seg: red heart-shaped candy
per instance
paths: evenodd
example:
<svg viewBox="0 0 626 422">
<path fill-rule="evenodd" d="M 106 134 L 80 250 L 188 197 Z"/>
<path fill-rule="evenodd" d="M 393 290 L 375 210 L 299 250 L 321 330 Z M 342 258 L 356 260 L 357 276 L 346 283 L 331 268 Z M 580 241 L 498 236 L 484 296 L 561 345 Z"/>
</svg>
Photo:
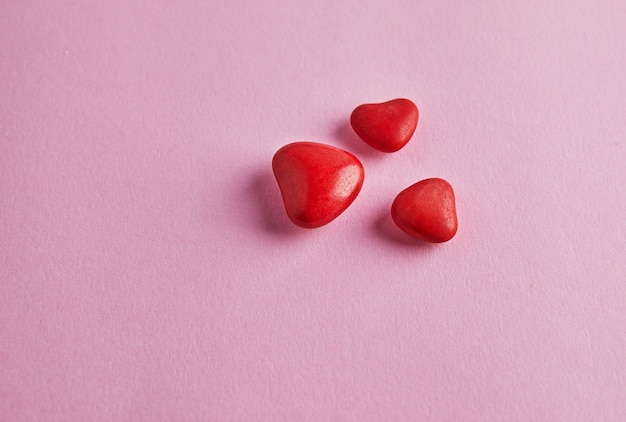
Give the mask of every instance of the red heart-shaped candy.
<svg viewBox="0 0 626 422">
<path fill-rule="evenodd" d="M 351 153 L 335 147 L 323 144 L 310 142 L 296 142 L 284 146 L 277 151 L 272 160 L 273 171 L 280 189 L 287 214 L 291 221 L 298 226 L 306 228 L 315 228 L 325 225 L 337 217 L 354 201 L 361 189 L 364 178 L 364 170 L 360 161 Z"/>
<path fill-rule="evenodd" d="M 421 240 L 434 243 L 439 243 L 448 241 L 456 234 L 458 225 L 456 212 L 455 197 L 452 187 L 447 181 L 439 178 L 432 178 L 418 182 L 402 191 L 395 199 L 392 205 L 391 212 L 392 217 L 397 226 L 410 235 Z"/>
<path fill-rule="evenodd" d="M 372 147 L 383 152 L 396 152 L 406 145 L 413 135 L 417 126 L 419 115 L 417 107 L 413 102 L 407 99 L 395 99 L 387 102 L 372 104 L 364 104 L 357 107 L 351 114 L 350 122 L 353 129 L 360 138 Z"/>
</svg>

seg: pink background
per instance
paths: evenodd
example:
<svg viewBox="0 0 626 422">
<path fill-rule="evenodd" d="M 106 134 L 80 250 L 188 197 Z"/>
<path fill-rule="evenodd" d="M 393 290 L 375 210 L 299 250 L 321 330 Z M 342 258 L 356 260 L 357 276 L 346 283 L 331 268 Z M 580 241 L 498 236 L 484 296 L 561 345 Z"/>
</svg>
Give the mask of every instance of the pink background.
<svg viewBox="0 0 626 422">
<path fill-rule="evenodd" d="M 619 0 L 490 1 L 272 1 L 80 1 L 17 0 L 0 2 L 0 420 L 609 420 L 626 421 L 626 199 L 626 2 Z M 357 154 L 365 164 L 366 180 L 360 196 L 342 216 L 319 230 L 302 230 L 287 221 L 270 165 L 275 150 L 296 139 L 330 143 Z M 456 189 L 460 226 L 457 236 L 447 244 L 429 246 L 412 241 L 392 224 L 388 211 L 395 194 L 418 180 L 434 176 L 447 179 Z M 413 98 L 422 113 L 415 138 L 399 153 L 382 155 L 359 141 L 347 125 L 350 112 L 358 103 Z"/>
</svg>

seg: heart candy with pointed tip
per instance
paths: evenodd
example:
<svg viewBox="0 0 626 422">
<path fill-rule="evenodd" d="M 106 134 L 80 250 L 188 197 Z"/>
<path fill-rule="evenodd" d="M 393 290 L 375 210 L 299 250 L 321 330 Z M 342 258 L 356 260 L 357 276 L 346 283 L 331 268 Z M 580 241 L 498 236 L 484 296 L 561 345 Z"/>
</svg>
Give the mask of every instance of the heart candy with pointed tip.
<svg viewBox="0 0 626 422">
<path fill-rule="evenodd" d="M 272 162 L 273 171 L 279 186 L 288 217 L 295 224 L 304 228 L 317 228 L 330 222 L 340 215 L 355 199 L 360 191 L 364 178 L 364 170 L 360 161 L 352 154 L 339 148 L 323 144 L 311 142 L 296 142 L 284 146 L 275 153 Z"/>
<path fill-rule="evenodd" d="M 445 180 L 438 178 L 431 178 L 415 183 L 398 194 L 392 205 L 391 212 L 392 218 L 398 227 L 408 234 L 418 239 L 433 243 L 439 243 L 448 241 L 456 234 L 458 225 L 454 192 L 451 185 Z"/>
<path fill-rule="evenodd" d="M 399 98 L 387 102 L 372 104 L 363 104 L 354 109 L 350 118 L 351 125 L 356 134 L 364 141 L 372 147 L 380 151 L 389 153 L 398 151 L 407 144 L 415 132 L 418 122 L 419 114 L 417 106 L 409 99 Z"/>
</svg>

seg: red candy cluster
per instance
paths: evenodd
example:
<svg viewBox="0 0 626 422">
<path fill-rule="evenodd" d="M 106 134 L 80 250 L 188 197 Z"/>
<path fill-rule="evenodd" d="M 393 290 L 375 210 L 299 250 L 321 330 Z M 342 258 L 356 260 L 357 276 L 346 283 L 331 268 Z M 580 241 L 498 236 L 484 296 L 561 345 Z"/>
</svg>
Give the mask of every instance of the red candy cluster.
<svg viewBox="0 0 626 422">
<path fill-rule="evenodd" d="M 306 228 L 317 228 L 329 223 L 347 209 L 360 192 L 364 179 L 364 169 L 359 159 L 349 152 L 333 146 L 311 142 L 296 142 L 284 146 L 277 151 L 272 161 L 273 170 L 280 189 L 288 217 L 296 225 Z M 457 232 L 457 218 L 454 192 L 450 184 L 441 178 L 431 178 L 416 183 L 402 191 L 395 199 L 391 208 L 392 219 L 399 228 L 415 238 L 432 243 L 439 243 L 449 241 Z M 407 99 L 396 99 L 384 103 L 359 105 L 353 112 L 350 119 L 351 125 L 357 135 L 370 146 L 382 152 L 395 152 L 404 147 L 412 137 L 417 127 L 419 113 L 415 104 Z"/>
</svg>

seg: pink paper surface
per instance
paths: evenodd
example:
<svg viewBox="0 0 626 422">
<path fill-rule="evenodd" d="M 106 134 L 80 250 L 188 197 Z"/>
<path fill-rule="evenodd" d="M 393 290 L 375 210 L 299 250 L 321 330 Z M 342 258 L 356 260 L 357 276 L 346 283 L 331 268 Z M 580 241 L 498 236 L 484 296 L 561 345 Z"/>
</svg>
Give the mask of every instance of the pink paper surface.
<svg viewBox="0 0 626 422">
<path fill-rule="evenodd" d="M 384 1 L 257 2 L 136 0 L 76 1 L 13 0 L 0 2 L 0 421 L 237 420 L 451 420 L 626 420 L 626 2 L 620 0 L 486 1 Z M 300 230 L 287 220 L 270 165 L 275 150 L 297 139 L 328 143 L 355 153 L 365 165 L 365 184 L 355 203 L 331 224 L 316 230 Z M 443 177 L 455 187 L 459 217 L 459 234 L 446 244 L 432 246 L 413 241 L 394 226 L 388 211 L 397 192 L 427 177 Z M 356 138 L 347 122 L 356 105 L 401 97 L 413 98 L 421 112 L 415 139 L 396 154 L 377 153 Z"/>
</svg>

